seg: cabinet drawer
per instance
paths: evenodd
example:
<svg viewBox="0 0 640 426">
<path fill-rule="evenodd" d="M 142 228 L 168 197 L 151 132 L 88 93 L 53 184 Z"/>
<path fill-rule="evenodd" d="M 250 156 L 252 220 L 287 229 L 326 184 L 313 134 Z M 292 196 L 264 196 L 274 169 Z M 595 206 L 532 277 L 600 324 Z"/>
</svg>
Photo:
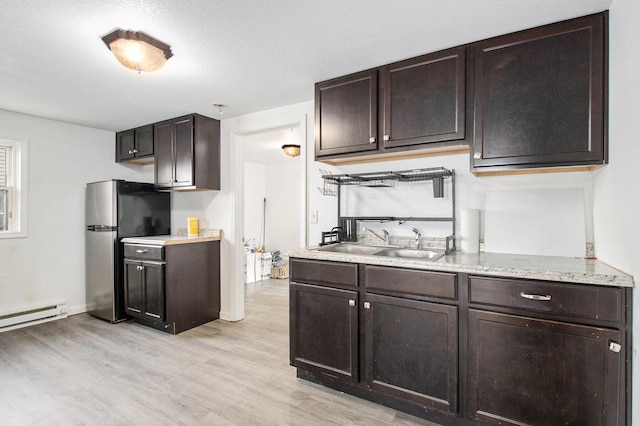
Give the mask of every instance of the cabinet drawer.
<svg viewBox="0 0 640 426">
<path fill-rule="evenodd" d="M 621 289 L 591 285 L 580 285 L 539 281 L 518 280 L 484 277 L 469 277 L 469 299 L 471 303 L 475 303 L 551 313 L 600 320 L 617 322 L 622 321 Z"/>
<path fill-rule="evenodd" d="M 457 300 L 456 281 L 456 273 L 447 273 L 385 267 L 367 265 L 365 271 L 366 271 L 365 286 L 368 292 L 377 290 L 402 294 L 407 294 L 443 298 Z"/>
<path fill-rule="evenodd" d="M 290 266 L 290 279 L 294 282 L 344 286 L 354 287 L 358 287 L 358 264 L 327 261 L 292 259 Z"/>
<path fill-rule="evenodd" d="M 125 244 L 124 253 L 124 257 L 129 259 L 152 260 L 157 260 L 162 261 L 164 258 L 164 246 L 156 246 L 133 244 Z"/>
</svg>

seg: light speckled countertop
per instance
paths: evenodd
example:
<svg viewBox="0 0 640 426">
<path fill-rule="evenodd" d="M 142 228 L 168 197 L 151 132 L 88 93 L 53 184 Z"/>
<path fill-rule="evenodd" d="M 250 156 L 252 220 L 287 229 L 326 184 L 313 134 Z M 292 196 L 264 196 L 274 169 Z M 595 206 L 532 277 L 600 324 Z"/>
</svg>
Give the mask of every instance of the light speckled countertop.
<svg viewBox="0 0 640 426">
<path fill-rule="evenodd" d="M 418 259 L 342 253 L 319 251 L 315 248 L 306 248 L 291 251 L 288 256 L 299 258 L 326 260 L 410 268 L 436 271 L 470 273 L 515 278 L 519 278 L 623 287 L 634 287 L 633 278 L 629 275 L 594 259 L 563 257 L 520 255 L 489 253 L 482 252 L 475 254 L 457 252 L 439 259 L 434 262 Z"/>
<path fill-rule="evenodd" d="M 211 241 L 218 241 L 222 239 L 222 230 L 217 229 L 209 233 L 212 235 L 200 236 L 193 236 L 193 237 L 169 235 L 134 237 L 127 237 L 122 239 L 122 243 L 146 244 L 151 245 L 161 245 L 165 246 L 168 245 L 183 244 L 204 242 Z"/>
</svg>

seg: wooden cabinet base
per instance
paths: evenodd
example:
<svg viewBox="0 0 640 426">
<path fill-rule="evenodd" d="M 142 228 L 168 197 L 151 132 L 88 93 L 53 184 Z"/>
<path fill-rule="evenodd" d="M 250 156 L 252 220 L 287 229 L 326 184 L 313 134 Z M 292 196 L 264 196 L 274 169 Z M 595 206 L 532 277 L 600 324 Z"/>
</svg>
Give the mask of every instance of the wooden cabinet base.
<svg viewBox="0 0 640 426">
<path fill-rule="evenodd" d="M 160 250 L 161 267 L 157 267 L 163 274 L 138 273 L 137 266 L 153 272 L 154 262 L 125 259 L 125 265 L 130 265 L 125 275 L 125 287 L 127 291 L 127 313 L 138 323 L 172 334 L 177 334 L 217 319 L 220 315 L 220 241 L 208 241 L 194 243 L 170 245 L 163 248 L 164 254 Z M 152 246 L 140 246 L 132 245 L 133 249 L 137 247 L 145 247 L 145 251 L 152 251 Z"/>
</svg>

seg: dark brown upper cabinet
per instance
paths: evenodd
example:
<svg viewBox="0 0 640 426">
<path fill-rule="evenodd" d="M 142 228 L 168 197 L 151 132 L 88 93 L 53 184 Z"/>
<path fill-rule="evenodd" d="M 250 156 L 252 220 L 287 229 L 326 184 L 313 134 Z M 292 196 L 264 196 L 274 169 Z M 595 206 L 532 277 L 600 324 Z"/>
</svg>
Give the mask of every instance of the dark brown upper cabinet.
<svg viewBox="0 0 640 426">
<path fill-rule="evenodd" d="M 220 190 L 220 124 L 218 120 L 196 114 L 185 116 L 154 124 L 155 164 L 155 187 L 159 190 Z"/>
<path fill-rule="evenodd" d="M 606 113 L 607 56 L 605 50 L 607 12 L 598 14 L 481 41 L 474 45 L 474 123 L 471 165 L 472 171 L 567 166 L 593 166 L 605 164 L 607 160 Z"/>
<path fill-rule="evenodd" d="M 377 95 L 378 91 L 377 82 L 377 70 L 371 70 L 347 76 L 316 84 L 315 89 L 315 156 L 320 157 L 337 154 L 347 154 L 378 149 L 377 132 Z"/>
<path fill-rule="evenodd" d="M 465 139 L 465 47 L 459 47 L 385 66 L 380 71 L 380 92 L 381 96 L 380 111 L 383 147 L 390 148 L 446 141 Z"/>
<path fill-rule="evenodd" d="M 428 149 L 438 146 L 466 145 L 465 134 L 466 47 L 459 47 L 391 64 L 385 66 L 316 84 L 315 93 L 316 158 L 320 161 L 339 163 L 373 157 L 394 156 L 407 150 Z"/>
<path fill-rule="evenodd" d="M 138 164 L 152 164 L 154 160 L 153 125 L 149 125 L 138 128 L 116 133 L 116 162 L 126 162 Z"/>
</svg>

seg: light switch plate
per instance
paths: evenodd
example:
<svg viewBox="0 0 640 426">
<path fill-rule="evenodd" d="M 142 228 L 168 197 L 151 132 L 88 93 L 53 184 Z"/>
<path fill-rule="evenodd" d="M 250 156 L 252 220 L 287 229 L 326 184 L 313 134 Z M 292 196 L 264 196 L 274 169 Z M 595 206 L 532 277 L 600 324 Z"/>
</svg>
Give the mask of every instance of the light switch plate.
<svg viewBox="0 0 640 426">
<path fill-rule="evenodd" d="M 318 211 L 316 210 L 312 210 L 310 216 L 310 223 L 313 224 L 317 224 L 318 222 Z"/>
</svg>

